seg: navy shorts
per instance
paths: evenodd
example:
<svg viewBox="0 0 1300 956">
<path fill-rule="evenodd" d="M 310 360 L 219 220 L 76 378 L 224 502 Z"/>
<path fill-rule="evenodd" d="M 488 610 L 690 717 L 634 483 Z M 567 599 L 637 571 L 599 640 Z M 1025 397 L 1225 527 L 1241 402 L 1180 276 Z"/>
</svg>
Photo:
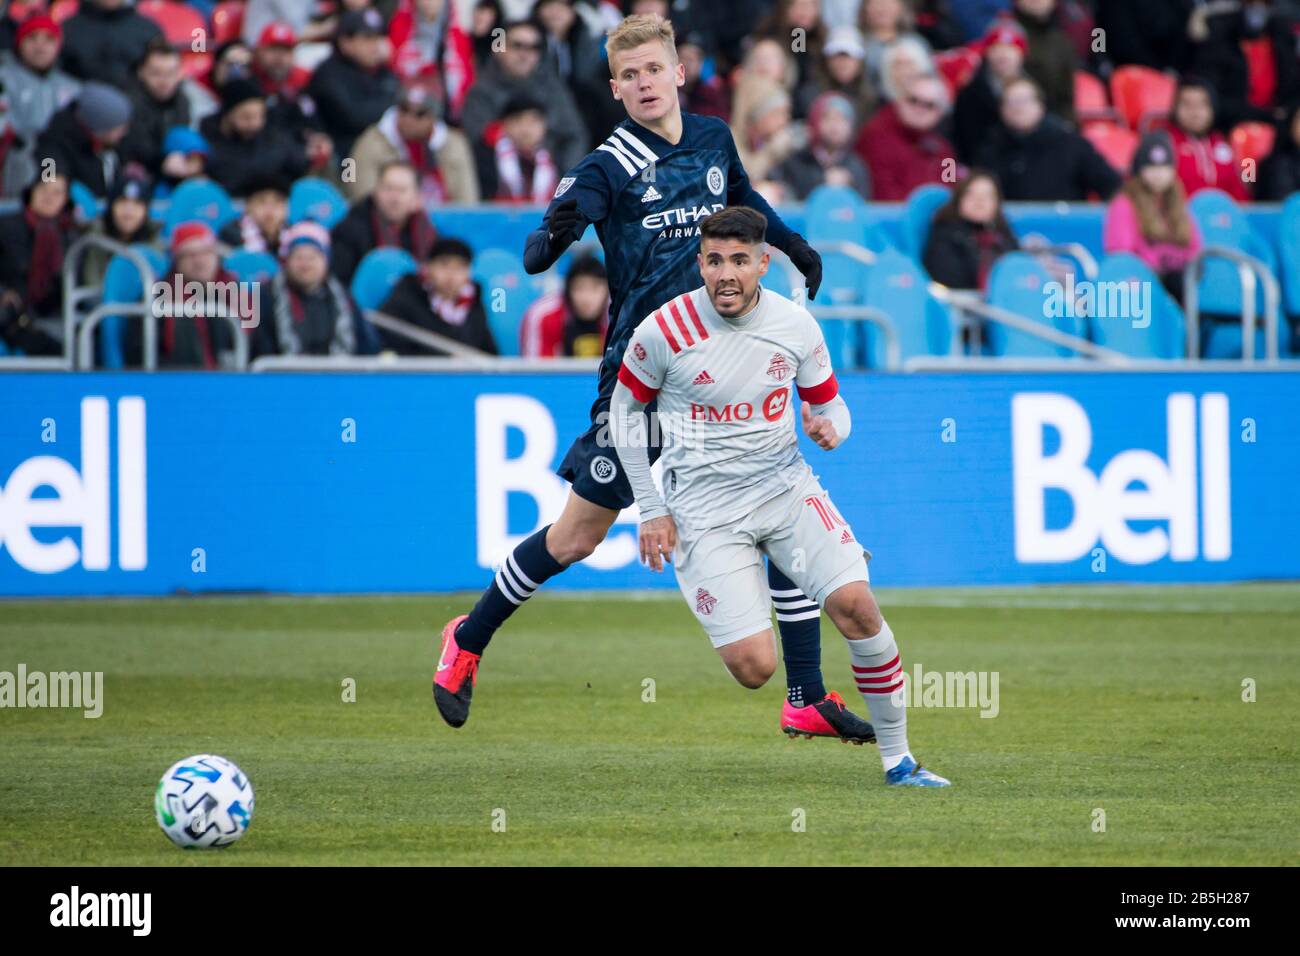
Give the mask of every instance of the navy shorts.
<svg viewBox="0 0 1300 956">
<path fill-rule="evenodd" d="M 590 427 L 573 442 L 556 471 L 559 476 L 570 482 L 575 493 L 598 506 L 618 511 L 628 507 L 634 503 L 634 496 L 615 449 L 610 441 L 607 423 L 610 395 L 601 395 L 592 407 Z M 657 436 L 647 429 L 646 433 L 652 440 L 647 452 L 651 466 L 657 461 L 662 447 L 653 439 Z M 652 402 L 646 409 L 647 413 L 653 412 L 657 404 Z"/>
</svg>

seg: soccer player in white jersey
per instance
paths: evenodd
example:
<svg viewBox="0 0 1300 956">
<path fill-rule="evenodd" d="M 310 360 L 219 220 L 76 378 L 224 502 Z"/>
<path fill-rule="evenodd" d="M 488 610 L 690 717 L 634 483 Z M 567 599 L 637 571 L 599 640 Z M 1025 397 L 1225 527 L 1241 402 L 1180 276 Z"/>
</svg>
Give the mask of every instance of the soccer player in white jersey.
<svg viewBox="0 0 1300 956">
<path fill-rule="evenodd" d="M 948 787 L 947 780 L 921 767 L 908 749 L 901 660 L 895 639 L 870 590 L 864 551 L 803 458 L 792 423 L 791 385 L 799 394 L 804 432 L 823 449 L 832 450 L 850 434 L 851 414 L 839 391 L 819 325 L 807 310 L 759 285 L 768 265 L 764 215 L 750 208 L 732 205 L 702 222 L 699 261 L 704 286 L 670 300 L 638 325 L 625 352 L 610 406 L 616 446 L 641 514 L 639 537 L 642 560 L 659 572 L 667 560 L 675 564 L 678 585 L 733 677 L 746 688 L 760 688 L 775 672 L 777 661 L 763 558 L 764 554 L 828 614 L 848 642 L 854 676 L 870 712 L 889 785 Z M 656 399 L 663 450 L 663 497 L 650 476 L 644 408 Z"/>
</svg>

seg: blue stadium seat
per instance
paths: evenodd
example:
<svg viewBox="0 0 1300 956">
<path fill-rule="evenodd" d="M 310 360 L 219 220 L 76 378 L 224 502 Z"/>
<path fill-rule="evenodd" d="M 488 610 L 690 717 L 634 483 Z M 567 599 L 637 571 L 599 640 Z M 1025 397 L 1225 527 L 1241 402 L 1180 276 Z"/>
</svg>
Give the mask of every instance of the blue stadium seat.
<svg viewBox="0 0 1300 956">
<path fill-rule="evenodd" d="M 103 282 L 102 299 L 103 304 L 140 302 L 144 294 L 142 278 L 133 261 L 116 254 L 110 259 Z M 125 367 L 125 347 L 126 323 L 142 320 L 118 314 L 108 314 L 101 322 L 98 330 L 99 366 L 108 369 L 121 369 Z M 134 244 L 132 248 L 143 255 L 150 263 L 156 276 L 161 276 L 167 265 L 167 257 L 159 250 L 146 244 Z"/>
<path fill-rule="evenodd" d="M 75 180 L 71 183 L 69 195 L 79 217 L 86 222 L 90 222 L 99 217 L 99 202 L 91 190 L 82 182 Z"/>
<path fill-rule="evenodd" d="M 791 298 L 793 293 L 791 278 L 788 270 L 792 268 L 784 257 L 773 256 L 766 274 L 761 281 L 762 287 L 786 298 Z"/>
<path fill-rule="evenodd" d="M 501 356 L 512 356 L 520 354 L 520 327 L 525 311 L 544 291 L 545 276 L 531 277 L 525 272 L 521 258 L 512 252 L 496 248 L 488 248 L 477 254 L 473 264 L 473 275 L 482 288 L 489 325 Z"/>
<path fill-rule="evenodd" d="M 1283 206 L 1278 236 L 1280 277 L 1283 297 L 1283 312 L 1293 320 L 1300 320 L 1300 192 L 1290 196 Z M 1295 344 L 1300 351 L 1300 341 Z"/>
<path fill-rule="evenodd" d="M 225 268 L 235 275 L 238 281 L 244 282 L 261 281 L 270 281 L 279 271 L 279 264 L 276 258 L 267 252 L 238 249 L 227 255 L 224 260 Z"/>
<path fill-rule="evenodd" d="M 305 177 L 293 183 L 289 197 L 289 210 L 288 214 L 290 225 L 308 219 L 321 223 L 329 230 L 347 214 L 349 206 L 346 200 L 332 184 L 319 178 Z"/>
<path fill-rule="evenodd" d="M 946 321 L 947 315 L 941 310 L 932 310 L 929 305 L 928 279 L 912 258 L 896 250 L 886 250 L 878 255 L 876 262 L 866 269 L 863 291 L 863 304 L 879 310 L 889 317 L 897 333 L 903 360 L 918 355 L 947 354 L 950 334 Z M 868 323 L 863 326 L 867 366 L 882 369 L 886 363 L 886 343 L 884 334 L 873 324 Z"/>
<path fill-rule="evenodd" d="M 809 196 L 805 210 L 807 240 L 815 246 L 820 242 L 847 241 L 878 251 L 890 246 L 885 231 L 875 222 L 869 206 L 856 191 L 847 187 L 825 186 L 816 187 Z"/>
<path fill-rule="evenodd" d="M 360 309 L 378 309 L 386 299 L 397 281 L 405 275 L 417 271 L 418 265 L 410 253 L 403 249 L 392 247 L 375 248 L 362 259 L 352 280 L 350 291 Z"/>
<path fill-rule="evenodd" d="M 1085 319 L 1076 315 L 1048 316 L 1050 300 L 1048 285 L 1054 281 L 1040 262 L 1028 253 L 1014 252 L 1005 255 L 997 261 L 990 276 L 988 298 L 989 303 L 1024 318 L 1079 337 L 1086 337 Z M 986 322 L 988 348 L 991 354 L 1000 356 L 1034 358 L 1073 357 L 1074 352 L 997 322 Z"/>
<path fill-rule="evenodd" d="M 907 197 L 901 224 L 901 250 L 919 261 L 922 257 L 934 215 L 950 198 L 950 191 L 947 187 L 936 184 L 926 184 L 917 188 Z"/>
<path fill-rule="evenodd" d="M 1097 288 L 1104 291 L 1112 283 L 1134 285 L 1149 297 L 1146 315 L 1106 316 L 1093 315 L 1089 320 L 1091 338 L 1097 344 L 1139 359 L 1181 359 L 1185 354 L 1185 320 L 1180 308 L 1148 266 L 1135 256 L 1126 253 L 1112 255 L 1103 260 L 1098 269 Z M 1147 324 L 1142 327 L 1135 327 L 1134 320 Z"/>
<path fill-rule="evenodd" d="M 1272 246 L 1252 228 L 1240 207 L 1228 194 L 1219 190 L 1207 189 L 1197 193 L 1189 200 L 1189 209 L 1199 228 L 1205 245 L 1225 246 L 1246 253 L 1263 261 L 1274 275 L 1278 274 L 1277 258 Z M 1206 262 L 1198 288 L 1200 312 L 1240 315 L 1242 308 L 1242 294 L 1236 266 L 1222 259 L 1211 259 Z M 1262 290 L 1258 293 L 1257 314 L 1263 314 Z"/>
<path fill-rule="evenodd" d="M 851 306 L 864 304 L 864 289 L 865 267 L 862 263 L 841 253 L 822 252 L 823 266 L 823 279 L 816 301 L 809 303 L 815 315 L 817 305 Z M 819 319 L 833 367 L 840 368 L 851 368 L 859 364 L 859 345 L 861 337 L 853 321 L 845 319 Z"/>
<path fill-rule="evenodd" d="M 184 181 L 171 193 L 169 206 L 164 222 L 164 235 L 169 236 L 173 228 L 180 223 L 196 220 L 206 222 L 214 231 L 218 231 L 225 225 L 237 217 L 238 213 L 225 190 L 217 183 L 208 179 L 194 179 Z"/>
</svg>

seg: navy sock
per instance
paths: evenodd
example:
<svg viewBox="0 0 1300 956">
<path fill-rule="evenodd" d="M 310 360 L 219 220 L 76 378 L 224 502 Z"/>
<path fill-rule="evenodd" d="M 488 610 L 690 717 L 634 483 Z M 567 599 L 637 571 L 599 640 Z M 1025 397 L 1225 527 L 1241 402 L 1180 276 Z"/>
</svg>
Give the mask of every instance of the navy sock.
<svg viewBox="0 0 1300 956">
<path fill-rule="evenodd" d="M 510 554 L 466 619 L 456 630 L 456 641 L 460 648 L 473 653 L 481 654 L 498 628 L 547 580 L 565 568 L 547 550 L 545 542 L 549 524 L 525 540 Z"/>
<path fill-rule="evenodd" d="M 821 669 L 820 610 L 770 559 L 768 565 L 768 580 L 780 630 L 786 674 L 788 699 L 792 705 L 799 706 L 814 703 L 826 696 Z"/>
</svg>

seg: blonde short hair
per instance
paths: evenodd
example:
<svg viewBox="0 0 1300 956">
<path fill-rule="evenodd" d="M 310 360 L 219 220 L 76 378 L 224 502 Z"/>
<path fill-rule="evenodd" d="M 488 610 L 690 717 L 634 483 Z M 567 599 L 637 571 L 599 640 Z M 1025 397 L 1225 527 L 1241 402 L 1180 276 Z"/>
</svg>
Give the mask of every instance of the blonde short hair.
<svg viewBox="0 0 1300 956">
<path fill-rule="evenodd" d="M 647 43 L 655 41 L 661 41 L 674 61 L 676 60 L 675 32 L 671 22 L 656 14 L 638 14 L 626 17 L 617 27 L 608 32 L 606 52 L 611 65 L 615 53 L 629 51 Z"/>
</svg>

